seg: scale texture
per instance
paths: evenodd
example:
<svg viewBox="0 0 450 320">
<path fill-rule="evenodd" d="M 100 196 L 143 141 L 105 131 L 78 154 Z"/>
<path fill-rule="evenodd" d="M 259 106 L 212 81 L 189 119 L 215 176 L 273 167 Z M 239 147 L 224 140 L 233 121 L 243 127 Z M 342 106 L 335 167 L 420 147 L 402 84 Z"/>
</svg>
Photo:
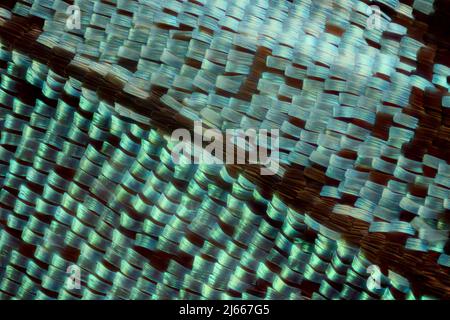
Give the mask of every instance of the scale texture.
<svg viewBox="0 0 450 320">
<path fill-rule="evenodd" d="M 437 0 L 330 1 L 208 0 L 8 0 L 0 2 L 0 299 L 444 299 L 450 299 L 450 83 L 450 2 Z M 224 132 L 228 129 L 279 130 L 279 170 L 273 175 L 261 175 L 260 164 L 202 164 L 174 162 L 172 132 L 180 127 L 192 131 L 196 122 Z"/>
</svg>

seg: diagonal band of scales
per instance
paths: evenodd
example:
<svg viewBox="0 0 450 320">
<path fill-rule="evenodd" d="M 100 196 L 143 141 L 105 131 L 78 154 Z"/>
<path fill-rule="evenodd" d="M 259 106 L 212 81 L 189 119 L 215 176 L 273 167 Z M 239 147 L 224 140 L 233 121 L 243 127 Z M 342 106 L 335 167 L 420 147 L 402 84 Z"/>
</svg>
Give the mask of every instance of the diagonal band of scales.
<svg viewBox="0 0 450 320">
<path fill-rule="evenodd" d="M 227 179 L 211 176 L 211 171 L 207 177 L 226 190 L 233 188 L 236 180 L 240 186 L 250 190 L 256 186 L 264 199 L 272 199 L 272 194 L 277 194 L 276 200 L 269 202 L 250 196 L 248 202 L 253 203 L 248 211 L 252 212 L 259 224 L 261 231 L 263 225 L 267 230 L 263 234 L 274 240 L 277 246 L 276 253 L 268 252 L 271 257 L 267 259 L 267 272 L 273 275 L 264 274 L 262 271 L 255 273 L 253 268 L 256 262 L 241 266 L 237 270 L 236 281 L 225 290 L 216 290 L 224 285 L 219 282 L 212 285 L 208 282 L 204 282 L 210 291 L 206 293 L 194 290 L 204 296 L 216 294 L 223 291 L 233 296 L 240 295 L 239 289 L 246 288 L 244 291 L 259 296 L 270 291 L 268 287 L 285 297 L 296 293 L 308 297 L 315 297 L 314 292 L 320 292 L 318 296 L 329 297 L 335 297 L 339 289 L 345 288 L 347 292 L 358 291 L 359 286 L 354 287 L 350 286 L 345 287 L 347 282 L 328 277 L 325 281 L 318 279 L 305 277 L 300 284 L 292 280 L 300 274 L 308 272 L 286 268 L 283 261 L 297 258 L 290 250 L 295 238 L 302 238 L 307 243 L 312 244 L 319 239 L 319 247 L 324 246 L 325 240 L 317 237 L 318 233 L 329 241 L 328 245 L 331 249 L 336 242 L 331 241 L 337 234 L 350 246 L 361 247 L 365 257 L 356 255 L 365 269 L 369 264 L 376 263 L 385 271 L 390 269 L 406 277 L 409 281 L 415 295 L 428 294 L 439 297 L 447 297 L 449 293 L 449 286 L 448 267 L 437 263 L 437 256 L 435 252 L 422 252 L 404 248 L 405 237 L 377 232 L 369 232 L 370 223 L 350 216 L 336 214 L 332 211 L 336 204 L 351 205 L 356 201 L 350 197 L 339 199 L 319 196 L 324 185 L 332 183 L 332 178 L 327 177 L 325 168 L 321 165 L 301 166 L 292 163 L 287 169 L 282 178 L 260 176 L 257 169 L 247 166 L 229 165 L 228 169 L 231 174 Z M 139 113 L 143 113 L 152 120 L 151 127 L 157 127 L 169 133 L 174 129 L 181 127 L 189 127 L 192 121 L 176 114 L 171 107 L 165 105 L 159 100 L 168 92 L 162 88 L 154 88 L 150 97 L 145 100 L 139 99 L 130 94 L 123 91 L 123 86 L 116 78 L 103 76 L 99 73 L 91 72 L 86 74 L 86 67 L 82 68 L 70 66 L 73 56 L 67 51 L 60 49 L 51 50 L 35 41 L 41 32 L 38 19 L 34 18 L 20 18 L 15 16 L 1 27 L 1 35 L 4 43 L 9 50 L 13 49 L 40 62 L 52 57 L 49 66 L 61 77 L 61 70 L 65 72 L 64 81 L 71 77 L 83 82 L 83 86 L 96 89 L 99 99 L 111 103 L 118 101 L 123 105 Z M 157 269 L 176 269 L 168 274 L 178 276 L 177 271 L 185 276 L 188 268 L 197 271 L 195 259 L 201 260 L 198 255 L 193 254 L 173 255 L 165 255 L 161 253 L 154 258 L 150 258 L 150 265 L 157 266 Z M 277 237 L 277 233 L 283 234 L 286 216 L 286 212 L 280 204 L 280 200 L 291 208 L 287 215 L 297 220 L 296 225 L 300 230 L 293 230 L 292 239 L 286 234 Z M 417 93 L 417 100 L 425 94 L 429 101 L 435 101 L 432 107 L 442 109 L 441 104 L 443 93 L 423 90 Z M 214 244 L 220 246 L 218 239 L 229 239 L 235 232 L 233 223 L 224 223 L 225 217 L 220 218 L 223 237 L 209 242 L 209 245 Z M 440 132 L 447 135 L 440 142 L 440 146 L 448 148 L 448 127 L 444 127 L 448 121 L 444 114 L 441 120 L 443 124 L 441 130 L 433 133 L 430 129 L 423 132 L 436 135 Z M 243 93 L 244 99 L 252 96 L 256 88 L 250 82 L 248 86 L 244 83 L 235 95 L 239 96 Z M 59 252 L 69 261 L 75 262 L 81 250 L 71 250 L 77 247 L 68 245 L 67 252 Z M 424 111 L 422 116 L 415 114 L 420 120 L 419 125 L 415 129 L 417 133 L 422 126 L 426 128 L 437 123 L 432 120 L 421 119 L 428 115 Z M 374 131 L 383 120 L 389 125 L 394 125 L 391 118 L 381 115 L 375 120 Z M 376 181 L 382 180 L 385 185 L 389 179 L 389 175 L 375 172 L 371 177 Z M 135 230 L 124 228 L 120 230 L 129 239 L 137 239 Z M 135 280 L 134 275 L 128 274 L 120 266 L 117 271 L 110 262 L 109 268 L 123 274 L 125 278 Z M 63 101 L 67 99 L 67 103 L 78 109 L 79 100 L 68 97 L 60 97 Z M 173 292 L 166 288 L 155 288 L 161 291 L 161 298 L 170 297 Z M 284 211 L 284 216 L 268 212 L 268 203 L 271 208 L 278 208 Z M 121 286 L 117 284 L 118 289 L 109 297 L 123 297 L 124 293 L 120 290 Z M 5 230 L 14 235 L 18 235 L 17 239 L 21 239 L 20 232 L 12 231 L 10 225 L 5 226 Z M 100 150 L 104 148 L 102 144 L 97 141 L 88 142 Z M 257 281 L 251 280 L 252 286 L 245 286 L 243 279 L 252 279 L 252 275 Z M 252 75 L 258 80 L 264 73 L 259 68 L 254 68 L 260 71 Z M 418 185 L 414 191 L 416 196 L 424 193 L 422 189 Z M 53 291 L 47 288 L 41 291 L 51 297 Z M 34 250 L 35 244 L 23 245 L 25 249 Z M 348 154 L 339 154 L 351 158 L 356 156 L 348 149 Z M 391 290 L 400 290 L 401 285 L 390 285 Z M 111 145 L 119 146 L 119 142 L 112 137 Z M 133 268 L 148 271 L 146 268 L 135 264 Z M 382 136 L 389 132 L 389 127 L 377 135 Z M 223 204 L 225 200 L 213 197 L 218 203 Z M 205 255 L 214 261 L 214 256 L 211 252 Z M 260 60 L 264 61 L 270 55 L 269 51 Z M 246 244 L 238 240 L 239 246 L 245 248 Z M 265 256 L 263 252 L 258 252 L 263 262 Z M 150 131 L 150 126 L 139 125 L 144 129 Z M 373 297 L 380 296 L 380 292 L 372 292 Z M 70 293 L 63 293 L 77 297 L 79 293 Z M 321 268 L 320 264 L 314 266 L 318 272 Z M 319 259 L 326 260 L 325 256 L 315 256 Z M 148 294 L 139 287 L 140 294 Z M 13 190 L 5 188 L 10 194 L 14 194 Z M 364 274 L 360 269 L 356 277 Z M 121 215 L 126 216 L 127 212 L 117 212 Z M 107 284 L 109 278 L 101 277 Z M 159 283 L 148 276 L 144 278 Z M 33 21 L 38 22 L 35 26 L 29 24 Z M 127 202 L 127 209 L 134 211 Z M 186 191 L 187 183 L 181 186 Z M 168 288 L 179 288 L 175 285 Z M 190 261 L 195 256 L 194 263 Z M 209 195 L 211 189 L 207 187 Z M 206 239 L 196 240 L 202 242 Z M 294 86 L 299 83 L 294 81 Z M 15 280 L 10 277 L 5 279 Z M 299 85 L 305 85 L 304 81 Z M 23 88 L 29 88 L 29 84 Z M 302 246 L 293 245 L 297 248 Z"/>
</svg>

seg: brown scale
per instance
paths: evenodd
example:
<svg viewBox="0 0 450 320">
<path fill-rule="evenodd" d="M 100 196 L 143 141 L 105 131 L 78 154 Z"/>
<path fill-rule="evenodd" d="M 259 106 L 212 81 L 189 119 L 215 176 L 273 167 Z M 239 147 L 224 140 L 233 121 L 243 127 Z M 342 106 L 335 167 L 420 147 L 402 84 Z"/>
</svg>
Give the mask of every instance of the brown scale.
<svg viewBox="0 0 450 320">
<path fill-rule="evenodd" d="M 247 78 L 241 86 L 238 92 L 233 97 L 247 101 L 251 101 L 253 94 L 258 93 L 257 87 L 259 79 L 262 77 L 262 72 L 268 72 L 268 68 L 266 65 L 266 60 L 269 55 L 271 55 L 271 50 L 263 47 L 259 47 L 256 51 L 254 57 L 253 63 L 250 68 L 250 73 Z M 236 46 L 234 48 L 239 51 L 250 53 L 248 49 Z M 230 94 L 225 94 L 226 97 Z"/>
<path fill-rule="evenodd" d="M 320 185 L 324 185 L 326 179 L 325 172 L 324 168 L 322 167 L 317 166 L 313 165 L 312 167 L 306 167 L 304 170 L 304 176 L 319 183 Z"/>
<path fill-rule="evenodd" d="M 329 219 L 330 225 L 331 226 L 333 226 L 334 230 L 339 231 L 337 232 L 343 233 L 347 230 L 349 230 L 352 226 L 352 224 L 351 217 L 342 216 L 338 215 L 331 215 Z"/>
<path fill-rule="evenodd" d="M 428 140 L 420 140 L 416 138 L 414 138 L 411 142 L 404 144 L 401 149 L 404 156 L 409 159 L 421 162 L 423 158 L 423 156 L 427 153 L 428 145 L 429 145 Z"/>
<path fill-rule="evenodd" d="M 372 136 L 376 137 L 383 140 L 388 140 L 389 136 L 389 129 L 393 122 L 393 116 L 385 113 L 377 113 L 375 123 L 373 127 Z"/>
<path fill-rule="evenodd" d="M 285 76 L 285 81 L 286 85 L 299 89 L 301 89 L 303 86 L 303 81 L 299 79 L 294 78 L 287 76 Z"/>
</svg>

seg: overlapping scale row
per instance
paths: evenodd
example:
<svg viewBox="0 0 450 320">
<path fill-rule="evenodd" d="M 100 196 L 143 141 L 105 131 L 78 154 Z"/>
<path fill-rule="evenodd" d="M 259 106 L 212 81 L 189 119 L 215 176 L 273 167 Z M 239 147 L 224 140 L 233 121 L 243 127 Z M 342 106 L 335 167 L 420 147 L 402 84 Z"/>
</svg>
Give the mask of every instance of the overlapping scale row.
<svg viewBox="0 0 450 320">
<path fill-rule="evenodd" d="M 0 137 L 0 296 L 4 299 L 252 299 L 405 299 L 448 298 L 450 290 L 448 239 L 449 235 L 450 181 L 449 147 L 450 65 L 445 59 L 445 41 L 429 40 L 425 20 L 446 10 L 432 1 L 237 1 L 73 0 L 20 0 L 13 6 L 0 7 L 1 30 Z M 165 124 L 172 129 L 199 120 L 216 129 L 280 129 L 280 170 L 272 185 L 243 165 L 174 164 L 171 154 L 173 144 Z M 29 23 L 22 35 L 11 34 L 16 20 Z M 68 28 L 73 10 L 79 10 L 80 28 Z M 80 287 L 69 286 L 75 270 L 81 275 Z M 53 51 L 55 62 L 44 55 Z"/>
</svg>

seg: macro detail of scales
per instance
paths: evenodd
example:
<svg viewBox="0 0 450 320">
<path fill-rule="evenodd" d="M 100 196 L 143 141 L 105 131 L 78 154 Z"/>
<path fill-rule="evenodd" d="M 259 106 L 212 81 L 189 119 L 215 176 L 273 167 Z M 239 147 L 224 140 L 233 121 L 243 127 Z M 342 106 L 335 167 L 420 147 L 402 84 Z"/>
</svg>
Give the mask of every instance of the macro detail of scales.
<svg viewBox="0 0 450 320">
<path fill-rule="evenodd" d="M 0 2 L 0 299 L 450 299 L 450 198 L 450 15 L 450 2 L 438 0 L 328 1 L 208 0 L 10 0 Z M 171 132 L 179 127 L 191 130 L 200 119 L 205 127 L 221 129 L 280 129 L 280 170 L 274 175 L 261 175 L 258 165 L 173 163 Z M 80 28 L 68 28 L 69 6 L 79 8 Z M 81 277 L 79 286 L 67 285 L 75 267 Z"/>
</svg>

